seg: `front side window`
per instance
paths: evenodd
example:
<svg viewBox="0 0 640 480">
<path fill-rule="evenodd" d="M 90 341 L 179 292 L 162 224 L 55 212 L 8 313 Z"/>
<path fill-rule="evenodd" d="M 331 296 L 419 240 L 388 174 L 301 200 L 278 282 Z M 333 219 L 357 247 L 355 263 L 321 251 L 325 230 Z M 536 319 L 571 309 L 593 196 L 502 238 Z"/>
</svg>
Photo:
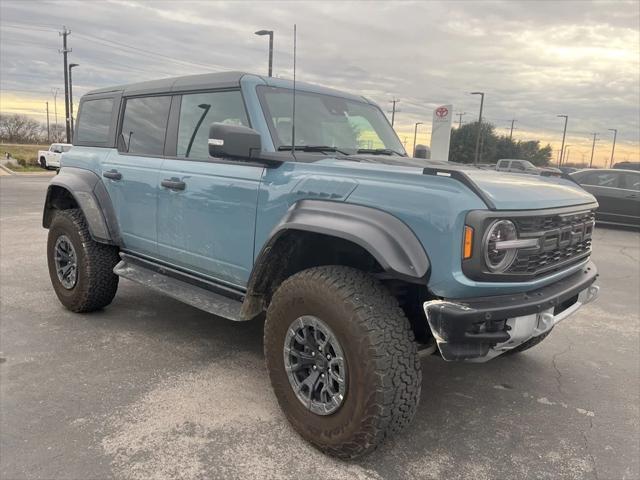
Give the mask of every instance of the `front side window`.
<svg viewBox="0 0 640 480">
<path fill-rule="evenodd" d="M 525 166 L 524 166 L 523 162 L 517 161 L 512 161 L 511 166 L 511 168 L 518 170 L 525 170 Z"/>
<path fill-rule="evenodd" d="M 300 91 L 296 93 L 295 148 L 319 146 L 331 147 L 348 154 L 363 153 L 368 150 L 389 150 L 404 155 L 404 148 L 381 111 L 375 106 L 367 103 L 330 95 Z M 276 149 L 283 150 L 292 149 L 292 111 L 293 101 L 292 90 L 273 87 L 258 87 L 259 94 Z"/>
<path fill-rule="evenodd" d="M 149 97 L 129 98 L 126 102 L 119 142 L 119 150 L 131 154 L 154 155 L 161 156 L 164 152 L 164 144 L 171 100 L 171 96 L 155 96 Z"/>
<path fill-rule="evenodd" d="M 177 156 L 188 158 L 205 159 L 209 157 L 208 150 L 208 138 L 209 128 L 212 123 L 222 123 L 227 124 L 249 126 L 247 117 L 242 97 L 239 91 L 224 91 L 220 92 L 213 92 L 193 94 L 186 94 L 182 96 L 178 129 Z"/>
<path fill-rule="evenodd" d="M 111 123 L 114 100 L 113 98 L 101 98 L 103 99 L 87 100 L 83 101 L 80 109 L 77 121 L 77 131 L 76 138 L 77 142 L 85 144 L 103 144 L 109 141 L 109 132 Z"/>
</svg>

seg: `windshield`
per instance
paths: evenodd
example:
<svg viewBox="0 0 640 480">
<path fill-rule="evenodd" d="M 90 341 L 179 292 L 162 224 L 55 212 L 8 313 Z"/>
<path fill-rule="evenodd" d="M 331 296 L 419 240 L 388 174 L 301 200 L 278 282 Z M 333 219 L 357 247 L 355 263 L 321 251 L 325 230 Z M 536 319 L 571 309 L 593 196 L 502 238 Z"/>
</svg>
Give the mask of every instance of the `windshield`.
<svg viewBox="0 0 640 480">
<path fill-rule="evenodd" d="M 404 148 L 381 111 L 375 106 L 370 104 L 324 94 L 296 91 L 295 148 L 322 151 L 322 147 L 345 154 L 367 153 L 394 154 L 405 155 Z M 258 89 L 261 101 L 276 150 L 290 150 L 292 146 L 292 90 L 281 88 L 263 86 Z"/>
</svg>

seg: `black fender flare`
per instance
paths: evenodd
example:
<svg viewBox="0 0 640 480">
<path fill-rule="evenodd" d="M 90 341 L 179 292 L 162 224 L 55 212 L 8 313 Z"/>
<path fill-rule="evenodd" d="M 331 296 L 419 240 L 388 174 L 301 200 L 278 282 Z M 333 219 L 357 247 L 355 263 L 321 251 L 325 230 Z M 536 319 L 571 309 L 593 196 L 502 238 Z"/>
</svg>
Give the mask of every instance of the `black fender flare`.
<svg viewBox="0 0 640 480">
<path fill-rule="evenodd" d="M 49 228 L 55 208 L 53 201 L 54 192 L 59 188 L 66 190 L 73 198 L 78 206 L 82 211 L 87 222 L 89 230 L 93 239 L 99 242 L 120 245 L 121 241 L 116 217 L 112 202 L 106 188 L 97 174 L 89 170 L 72 167 L 65 167 L 50 181 L 47 191 L 43 214 L 43 228 Z"/>
<path fill-rule="evenodd" d="M 257 258 L 249 283 L 249 290 L 259 278 L 266 263 L 266 258 L 279 237 L 286 231 L 297 230 L 312 232 L 340 238 L 359 245 L 371 254 L 390 277 L 398 278 L 417 283 L 425 282 L 430 268 L 430 262 L 423 246 L 414 233 L 404 222 L 387 212 L 371 207 L 340 202 L 315 200 L 301 200 L 292 205 L 282 220 L 272 231 L 270 237 Z"/>
</svg>

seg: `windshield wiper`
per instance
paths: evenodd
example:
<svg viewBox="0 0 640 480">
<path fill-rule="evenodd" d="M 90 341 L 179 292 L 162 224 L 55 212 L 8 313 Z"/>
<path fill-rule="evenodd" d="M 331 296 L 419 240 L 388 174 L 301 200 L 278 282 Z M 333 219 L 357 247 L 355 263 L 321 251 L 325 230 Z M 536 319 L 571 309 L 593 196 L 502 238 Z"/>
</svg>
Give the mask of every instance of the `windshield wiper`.
<svg viewBox="0 0 640 480">
<path fill-rule="evenodd" d="M 392 149 L 382 148 L 378 148 L 376 149 L 358 149 L 357 152 L 359 154 L 363 154 L 386 155 L 391 155 L 406 156 L 400 152 L 397 151 Z"/>
<path fill-rule="evenodd" d="M 321 152 L 319 153 L 328 152 L 336 152 L 347 156 L 347 153 L 338 149 L 338 148 L 330 146 L 316 145 L 296 145 L 295 148 L 290 145 L 283 145 L 277 148 L 280 151 L 290 151 L 292 150 L 310 152 Z"/>
</svg>

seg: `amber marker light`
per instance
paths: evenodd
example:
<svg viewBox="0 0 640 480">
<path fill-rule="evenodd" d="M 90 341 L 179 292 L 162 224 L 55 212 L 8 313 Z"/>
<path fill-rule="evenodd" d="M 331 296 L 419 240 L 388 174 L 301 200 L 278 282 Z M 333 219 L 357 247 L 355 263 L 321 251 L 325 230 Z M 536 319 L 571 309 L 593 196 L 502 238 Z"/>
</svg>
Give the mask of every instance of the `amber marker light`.
<svg viewBox="0 0 640 480">
<path fill-rule="evenodd" d="M 472 257 L 473 235 L 474 231 L 472 227 L 468 226 L 465 226 L 464 231 L 463 254 L 463 259 L 468 259 Z"/>
</svg>

